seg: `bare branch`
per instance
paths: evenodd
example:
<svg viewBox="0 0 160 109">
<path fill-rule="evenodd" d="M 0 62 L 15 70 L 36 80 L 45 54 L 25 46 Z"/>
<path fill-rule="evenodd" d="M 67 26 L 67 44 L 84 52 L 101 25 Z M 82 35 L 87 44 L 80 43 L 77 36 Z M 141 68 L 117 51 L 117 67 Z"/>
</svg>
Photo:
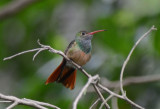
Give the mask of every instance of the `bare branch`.
<svg viewBox="0 0 160 109">
<path fill-rule="evenodd" d="M 58 54 L 62 56 L 69 62 L 72 64 L 78 69 L 86 75 L 89 79 L 92 78 L 94 78 L 89 74 L 85 71 L 85 70 L 80 67 L 82 66 L 80 66 L 71 60 L 61 51 L 56 50 L 52 48 L 49 46 L 48 46 L 41 44 L 38 40 L 38 44 L 43 48 L 39 48 L 25 51 L 14 55 L 3 59 L 5 60 L 10 59 L 22 54 L 30 52 L 38 51 L 42 49 L 44 50 L 48 50 L 52 53 L 54 53 Z M 104 97 L 103 96 L 97 87 L 97 86 L 104 90 L 110 94 L 114 96 L 125 100 L 126 99 L 122 96 L 115 93 L 111 91 L 107 88 L 103 86 L 99 83 L 95 84 L 95 82 L 93 85 L 95 89 L 95 90 L 103 102 L 105 101 Z M 108 104 L 106 102 L 105 104 L 106 108 L 109 108 Z M 37 55 L 37 52 L 34 56 L 34 59 Z M 75 101 L 78 102 L 80 98 L 78 96 L 78 101 Z M 87 84 L 87 88 L 89 85 L 90 84 Z M 78 105 L 75 103 L 74 103 L 74 105 Z M 82 95 L 82 93 L 79 94 Z M 83 92 L 82 90 L 81 92 Z M 134 105 L 133 103 L 132 105 Z M 140 109 L 142 109 L 141 107 Z"/>
<path fill-rule="evenodd" d="M 40 1 L 42 0 L 14 0 L 14 1 L 8 4 L 0 9 L 0 19 L 4 19 L 19 12 L 20 11 L 21 11 L 28 6 L 36 2 Z"/>
<path fill-rule="evenodd" d="M 27 53 L 37 51 L 38 51 L 42 48 L 35 48 L 37 49 L 33 49 L 21 52 L 16 54 L 9 57 L 7 57 L 3 59 L 4 61 L 7 60 L 11 59 L 17 56 Z"/>
<path fill-rule="evenodd" d="M 134 50 L 140 42 L 141 40 L 142 42 L 142 39 L 146 37 L 151 31 L 156 30 L 158 29 L 154 27 L 154 24 L 145 34 L 141 36 L 132 48 L 127 57 L 123 64 L 120 75 L 120 88 L 122 95 L 126 95 L 125 94 L 123 87 L 123 78 L 124 70 L 132 54 Z"/>
<path fill-rule="evenodd" d="M 142 76 L 131 77 L 128 77 L 123 80 L 123 87 L 126 86 L 132 85 L 135 84 L 140 84 L 153 82 L 160 81 L 160 75 L 158 74 L 154 75 L 150 75 Z M 102 84 L 104 84 L 105 87 L 110 88 L 120 88 L 119 83 L 120 85 L 120 81 L 110 81 L 105 78 L 101 78 Z M 93 92 L 93 90 L 89 90 L 91 89 L 88 90 Z"/>
<path fill-rule="evenodd" d="M 118 98 L 116 97 L 112 97 L 111 101 L 111 105 L 113 109 L 119 109 L 118 106 Z M 115 93 L 119 94 L 120 90 L 119 88 L 115 88 L 114 91 Z"/>
<path fill-rule="evenodd" d="M 102 85 L 98 83 L 97 86 L 101 88 L 103 90 L 109 93 L 109 94 L 121 99 L 124 99 L 124 97 L 118 94 L 117 94 L 110 90 L 106 87 L 105 87 Z"/>
<path fill-rule="evenodd" d="M 18 102 L 16 101 L 14 102 L 9 106 L 5 109 L 11 109 L 15 107 L 17 104 L 18 106 Z"/>
<path fill-rule="evenodd" d="M 34 61 L 36 57 L 41 51 L 45 50 L 47 49 L 42 49 L 44 48 L 40 49 L 39 50 L 35 55 L 34 55 L 32 60 Z"/>
<path fill-rule="evenodd" d="M 118 101 L 116 100 L 119 100 L 115 97 L 113 97 L 111 101 L 111 105 L 113 109 L 119 109 L 118 106 Z"/>
<path fill-rule="evenodd" d="M 105 103 L 104 105 L 105 105 L 106 109 L 110 109 L 110 106 L 106 103 L 104 98 L 102 94 L 96 85 L 93 85 L 93 86 L 95 89 L 101 100 L 103 102 Z"/>
<path fill-rule="evenodd" d="M 100 98 L 98 98 L 90 107 L 89 109 L 92 109 L 100 100 Z"/>
<path fill-rule="evenodd" d="M 114 96 L 118 98 L 120 98 L 126 101 L 132 105 L 138 108 L 139 109 L 144 109 L 144 108 L 135 103 L 129 99 L 127 97 L 124 91 L 124 95 L 119 95 L 111 91 L 107 88 L 103 86 L 100 84 L 98 84 L 98 86 L 107 92 Z"/>
<path fill-rule="evenodd" d="M 39 45 L 43 48 L 47 48 L 45 49 L 48 50 L 52 53 L 55 53 L 60 55 L 66 59 L 66 60 L 72 64 L 79 70 L 83 73 L 89 78 L 92 76 L 86 72 L 83 68 L 73 61 L 71 60 L 61 51 L 56 50 L 47 45 L 45 45 L 41 44 L 39 40 L 37 41 Z"/>
<path fill-rule="evenodd" d="M 130 52 L 127 58 L 122 67 L 121 73 L 120 76 L 120 87 L 122 95 L 117 94 L 114 92 L 110 90 L 106 87 L 105 87 L 97 81 L 99 77 L 98 75 L 94 76 L 92 76 L 86 72 L 83 68 L 71 60 L 61 51 L 56 50 L 47 45 L 44 45 L 39 42 L 39 40 L 37 41 L 41 48 L 34 49 L 25 51 L 14 55 L 3 59 L 6 60 L 11 59 L 15 57 L 25 53 L 37 51 L 35 55 L 33 57 L 33 61 L 35 58 L 41 51 L 46 50 L 50 51 L 52 53 L 58 54 L 65 58 L 67 61 L 74 65 L 74 66 L 88 77 L 88 81 L 85 85 L 81 90 L 77 97 L 76 98 L 73 104 L 73 109 L 77 109 L 77 105 L 84 92 L 86 91 L 90 84 L 92 84 L 96 92 L 99 96 L 100 100 L 101 98 L 102 103 L 101 108 L 105 103 L 106 108 L 110 108 L 110 106 L 106 103 L 110 98 L 115 97 L 122 99 L 126 101 L 132 105 L 140 109 L 144 109 L 144 108 L 135 103 L 129 99 L 127 98 L 126 94 L 123 89 L 123 76 L 124 70 L 129 60 L 132 53 L 141 40 L 149 34 L 152 30 L 156 30 L 153 25 L 153 27 L 141 37 L 140 38 L 133 47 Z M 38 106 L 42 106 L 45 104 L 37 101 L 35 103 L 34 100 L 30 100 L 23 99 L 27 105 L 33 105 L 38 108 L 40 107 Z M 110 94 L 110 96 L 105 100 L 99 88 Z M 2 98 L 6 100 L 15 101 L 17 100 L 10 99 L 6 99 L 0 96 L 0 98 Z M 19 104 L 23 104 L 23 103 L 18 101 Z M 15 97 L 13 97 L 19 100 L 23 100 L 21 99 L 19 99 Z M 30 104 L 31 101 L 32 101 L 33 104 Z M 140 82 L 142 82 L 141 80 Z"/>
<path fill-rule="evenodd" d="M 73 105 L 73 109 L 77 109 L 77 106 L 78 102 L 82 96 L 83 94 L 87 89 L 91 83 L 92 83 L 99 78 L 98 75 L 96 75 L 94 76 L 89 78 L 87 83 L 85 85 L 81 90 L 78 95 L 74 101 Z"/>
<path fill-rule="evenodd" d="M 16 97 L 12 96 L 7 96 L 0 93 L 0 99 L 6 100 L 6 102 L 11 101 L 9 102 L 13 102 L 9 107 L 8 105 L 7 109 L 11 109 L 16 106 L 16 105 L 21 104 L 33 107 L 40 109 L 47 109 L 47 108 L 43 106 L 45 106 L 57 109 L 61 109 L 59 107 L 46 103 L 41 102 L 27 99 L 28 100 L 24 99 L 20 99 Z"/>
<path fill-rule="evenodd" d="M 104 104 L 108 102 L 107 101 L 113 97 L 113 95 L 111 95 L 106 98 L 106 99 L 101 105 L 99 109 L 102 109 Z"/>
<path fill-rule="evenodd" d="M 57 109 L 61 109 L 59 107 L 52 105 L 48 103 L 37 101 L 25 98 L 22 98 L 27 101 L 34 102 L 40 105 L 49 107 Z"/>
<path fill-rule="evenodd" d="M 6 101 L 0 101 L 0 103 L 10 103 L 12 101 L 8 101 L 4 100 Z"/>
<path fill-rule="evenodd" d="M 158 74 L 154 75 L 150 75 L 142 76 L 131 77 L 128 77 L 123 80 L 123 87 L 126 86 L 137 84 L 140 84 L 153 82 L 160 81 L 160 75 Z M 101 84 L 110 89 L 119 88 L 120 88 L 119 83 L 120 85 L 120 81 L 111 81 L 106 78 L 103 78 L 102 76 L 101 80 Z M 87 91 L 88 92 L 94 92 L 95 90 L 91 87 L 89 87 Z"/>
</svg>

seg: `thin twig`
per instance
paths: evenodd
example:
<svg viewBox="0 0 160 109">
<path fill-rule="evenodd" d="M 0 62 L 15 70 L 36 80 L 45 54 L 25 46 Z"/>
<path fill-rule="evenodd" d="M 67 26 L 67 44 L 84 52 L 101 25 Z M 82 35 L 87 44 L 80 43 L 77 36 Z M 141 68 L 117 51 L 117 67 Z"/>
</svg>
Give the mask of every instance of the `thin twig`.
<svg viewBox="0 0 160 109">
<path fill-rule="evenodd" d="M 101 99 L 99 97 L 90 107 L 89 109 L 92 109 Z"/>
<path fill-rule="evenodd" d="M 106 99 L 101 105 L 99 109 L 102 109 L 105 103 L 107 103 L 107 101 L 113 97 L 113 95 L 109 95 Z"/>
<path fill-rule="evenodd" d="M 90 84 L 98 78 L 97 74 L 96 76 L 91 77 L 89 78 L 87 83 L 85 85 L 81 90 L 78 95 L 74 101 L 73 105 L 73 109 L 77 109 L 77 105 L 84 92 L 86 91 Z"/>
<path fill-rule="evenodd" d="M 33 57 L 32 61 L 33 60 L 34 61 L 37 55 L 42 51 L 47 50 L 45 49 L 41 48 L 43 49 L 39 49 Z"/>
<path fill-rule="evenodd" d="M 94 85 L 92 86 L 96 89 L 95 90 L 101 99 L 102 102 L 105 102 L 105 104 L 104 104 L 106 108 L 106 109 L 110 109 L 110 106 L 106 103 L 104 98 L 102 94 L 96 85 Z"/>
<path fill-rule="evenodd" d="M 132 48 L 127 57 L 123 64 L 120 75 L 120 88 L 122 95 L 126 96 L 125 95 L 125 93 L 123 87 L 123 76 L 125 68 L 134 50 L 141 41 L 141 40 L 147 36 L 151 31 L 156 30 L 158 29 L 154 27 L 154 24 L 145 34 L 141 36 Z"/>
<path fill-rule="evenodd" d="M 92 76 L 89 74 L 80 66 L 78 64 L 71 60 L 61 51 L 56 50 L 50 47 L 50 46 L 45 46 L 44 44 L 42 47 L 45 47 L 48 48 L 49 51 L 52 53 L 55 53 L 58 54 L 64 57 L 69 62 L 74 65 L 77 69 L 84 73 L 89 78 Z M 41 44 L 42 45 L 42 44 Z"/>
<path fill-rule="evenodd" d="M 89 78 L 92 76 L 86 72 L 83 68 L 76 63 L 70 59 L 61 51 L 56 50 L 51 47 L 47 45 L 44 45 L 40 43 L 39 38 L 38 41 L 37 41 L 39 45 L 43 48 L 47 48 L 45 49 L 48 50 L 52 53 L 55 53 L 60 55 L 66 59 L 66 60 L 72 64 L 79 70 L 82 72 Z"/>
<path fill-rule="evenodd" d="M 18 102 L 16 101 L 14 102 L 9 106 L 5 109 L 11 109 L 15 107 L 17 104 L 18 106 Z"/>
<path fill-rule="evenodd" d="M 52 105 L 48 103 L 37 101 L 25 98 L 22 98 L 27 101 L 34 102 L 40 105 L 49 107 L 57 109 L 61 109 L 59 107 Z"/>
<path fill-rule="evenodd" d="M 111 105 L 113 109 L 119 109 L 118 106 L 118 98 L 116 97 L 112 97 L 111 101 Z M 118 94 L 120 91 L 120 89 L 119 88 L 115 88 L 114 91 L 114 92 Z"/>
<path fill-rule="evenodd" d="M 106 87 L 105 87 L 102 85 L 98 83 L 97 86 L 101 88 L 103 90 L 116 97 L 122 99 L 124 99 L 124 97 L 118 94 L 117 94 L 110 90 Z"/>
<path fill-rule="evenodd" d="M 45 107 L 43 106 L 51 107 L 57 109 L 61 109 L 59 107 L 46 103 L 36 101 L 32 100 L 29 101 L 29 98 L 28 100 L 22 99 L 12 96 L 7 96 L 0 93 L 0 99 L 1 99 L 13 102 L 9 107 L 6 108 L 9 109 L 10 109 L 19 104 L 21 104 L 29 106 L 34 107 L 38 109 L 48 109 Z"/>
<path fill-rule="evenodd" d="M 36 2 L 37 2 L 42 0 L 14 0 L 8 4 L 0 9 L 0 18 L 1 20 L 6 18 L 17 13 L 21 11 L 28 6 Z"/>
<path fill-rule="evenodd" d="M 150 75 L 138 76 L 128 77 L 123 80 L 123 87 L 126 86 L 132 85 L 135 84 L 140 84 L 153 82 L 160 81 L 160 75 L 158 74 L 154 75 L 156 74 L 152 75 Z M 119 83 L 120 85 L 120 81 L 110 81 L 105 78 L 101 78 L 102 84 L 104 84 L 105 87 L 110 88 L 120 88 Z"/>
<path fill-rule="evenodd" d="M 9 103 L 13 101 L 8 101 L 4 100 L 6 101 L 0 101 L 0 103 Z"/>
<path fill-rule="evenodd" d="M 145 109 L 139 105 L 135 103 L 126 97 L 128 96 L 126 96 L 124 91 L 124 95 L 120 95 L 115 93 L 111 91 L 107 88 L 100 84 L 98 84 L 99 87 L 112 95 L 118 98 L 122 99 L 126 101 L 135 107 L 139 109 Z"/>
<path fill-rule="evenodd" d="M 160 75 L 158 74 L 154 75 L 148 75 L 144 76 L 146 75 L 142 76 L 137 76 L 133 77 L 135 76 L 124 78 L 123 83 L 123 87 L 126 86 L 137 84 L 149 83 L 152 82 L 160 81 Z M 102 76 L 101 80 L 101 84 L 103 85 L 109 89 L 120 88 L 120 81 L 111 81 L 106 78 L 103 78 Z M 95 90 L 91 87 L 89 87 L 87 91 L 88 92 L 94 92 Z"/>
<path fill-rule="evenodd" d="M 7 57 L 3 59 L 4 61 L 7 60 L 11 59 L 17 56 L 27 53 L 37 51 L 38 51 L 42 48 L 35 48 L 37 49 L 33 49 L 21 52 L 16 54 L 9 57 Z"/>
</svg>

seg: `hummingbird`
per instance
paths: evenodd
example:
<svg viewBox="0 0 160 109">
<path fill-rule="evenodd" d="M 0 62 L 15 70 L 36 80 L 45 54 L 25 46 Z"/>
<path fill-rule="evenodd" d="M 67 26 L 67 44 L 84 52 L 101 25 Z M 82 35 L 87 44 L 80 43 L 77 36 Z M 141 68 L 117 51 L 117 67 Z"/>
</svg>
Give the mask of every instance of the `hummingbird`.
<svg viewBox="0 0 160 109">
<path fill-rule="evenodd" d="M 99 32 L 106 31 L 104 30 L 96 30 L 98 31 L 89 32 L 85 31 L 81 31 L 77 33 L 74 40 L 69 44 L 64 53 L 67 57 L 76 63 L 81 66 L 85 65 L 90 59 L 91 58 L 91 54 L 92 46 L 91 41 L 94 34 Z M 56 82 L 61 83 L 67 88 L 74 89 L 76 81 L 76 75 L 77 69 L 70 63 L 64 58 L 63 59 L 60 65 L 55 69 L 51 75 L 50 75 L 45 83 L 47 85 L 49 83 Z"/>
</svg>

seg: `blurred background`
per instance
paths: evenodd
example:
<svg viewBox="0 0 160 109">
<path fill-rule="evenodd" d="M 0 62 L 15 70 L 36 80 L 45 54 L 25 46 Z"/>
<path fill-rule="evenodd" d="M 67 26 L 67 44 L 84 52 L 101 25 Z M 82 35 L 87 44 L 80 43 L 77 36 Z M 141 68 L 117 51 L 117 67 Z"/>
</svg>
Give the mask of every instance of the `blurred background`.
<svg viewBox="0 0 160 109">
<path fill-rule="evenodd" d="M 85 0 L 39 0 L 22 9 L 18 12 L 12 15 L 0 19 L 0 93 L 16 96 L 20 98 L 27 98 L 50 103 L 58 106 L 63 109 L 71 109 L 73 101 L 81 89 L 87 81 L 85 75 L 78 71 L 76 85 L 75 89 L 71 91 L 72 90 L 67 89 L 60 84 L 55 83 L 47 85 L 44 84 L 48 77 L 56 67 L 60 64 L 62 57 L 58 55 L 45 51 L 41 52 L 33 62 L 32 57 L 35 53 L 28 53 L 3 62 L 3 58 L 25 50 L 31 49 L 39 47 L 37 43 L 37 39 L 40 39 L 41 43 L 52 47 L 56 49 L 64 51 L 67 46 L 74 38 L 76 33 L 82 30 L 92 31 L 102 29 L 107 29 L 107 31 L 96 34 L 92 41 L 93 48 L 92 51 L 92 59 L 84 67 L 91 75 L 99 74 L 100 76 L 112 81 L 119 80 L 121 67 L 130 50 L 139 37 L 142 35 L 153 25 L 159 29 L 160 25 L 160 0 Z M 141 42 L 134 52 L 128 64 L 124 73 L 124 79 L 131 76 L 160 75 L 160 31 L 158 30 L 153 32 Z M 147 109 L 160 109 L 160 82 L 155 82 L 151 83 L 132 85 L 123 88 L 127 91 L 127 95 L 130 99 L 139 104 Z M 91 92 L 83 96 L 78 105 L 78 109 L 88 109 L 91 105 L 98 97 L 96 93 Z M 131 105 L 120 99 L 118 101 L 119 109 L 132 109 Z M 19 0 L 0 0 L 0 12 L 4 10 L 2 8 L 13 2 L 17 2 Z M 18 106 L 14 109 L 32 109 L 32 108 L 25 106 Z M 3 108 L 8 105 L 0 103 L 0 107 Z"/>
</svg>

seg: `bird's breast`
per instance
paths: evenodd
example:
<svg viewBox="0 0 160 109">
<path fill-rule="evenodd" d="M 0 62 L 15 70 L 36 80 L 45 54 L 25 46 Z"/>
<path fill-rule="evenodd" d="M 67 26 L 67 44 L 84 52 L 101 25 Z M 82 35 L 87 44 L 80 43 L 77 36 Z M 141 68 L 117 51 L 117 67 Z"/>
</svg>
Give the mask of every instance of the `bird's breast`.
<svg viewBox="0 0 160 109">
<path fill-rule="evenodd" d="M 69 50 L 66 55 L 69 57 L 67 58 L 69 58 L 79 65 L 81 66 L 84 65 L 89 61 L 91 57 L 91 53 L 87 53 L 87 54 L 81 50 L 79 49 L 76 50 L 76 49 L 72 50 Z"/>
</svg>

